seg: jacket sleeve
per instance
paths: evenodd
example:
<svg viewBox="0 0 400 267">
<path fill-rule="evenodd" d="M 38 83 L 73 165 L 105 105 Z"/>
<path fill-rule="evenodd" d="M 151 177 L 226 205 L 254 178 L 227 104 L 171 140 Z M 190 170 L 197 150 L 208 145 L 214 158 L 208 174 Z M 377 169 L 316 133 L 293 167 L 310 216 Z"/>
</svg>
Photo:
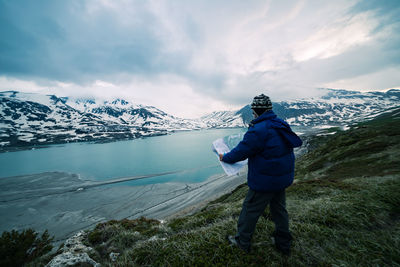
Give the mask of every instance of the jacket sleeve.
<svg viewBox="0 0 400 267">
<path fill-rule="evenodd" d="M 234 148 L 231 151 L 224 155 L 222 161 L 226 162 L 227 163 L 233 163 L 244 160 L 261 151 L 262 149 L 262 144 L 254 129 L 249 129 L 244 136 L 243 140 Z"/>
</svg>

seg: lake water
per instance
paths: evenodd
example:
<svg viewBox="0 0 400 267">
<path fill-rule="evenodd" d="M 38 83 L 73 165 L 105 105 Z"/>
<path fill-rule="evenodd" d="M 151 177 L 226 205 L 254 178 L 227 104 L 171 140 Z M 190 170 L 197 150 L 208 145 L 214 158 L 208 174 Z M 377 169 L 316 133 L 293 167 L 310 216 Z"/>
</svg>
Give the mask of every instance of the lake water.
<svg viewBox="0 0 400 267">
<path fill-rule="evenodd" d="M 59 171 L 79 174 L 82 179 L 99 180 L 106 180 L 114 178 L 184 170 L 188 170 L 181 173 L 128 182 L 129 184 L 134 185 L 169 182 L 200 182 L 215 174 L 223 173 L 216 156 L 212 150 L 212 142 L 218 138 L 246 131 L 246 129 L 236 128 L 234 129 L 219 129 L 183 132 L 179 132 L 168 135 L 152 137 L 140 139 L 99 144 L 93 143 L 73 143 L 62 145 L 54 145 L 44 148 L 34 150 L 0 153 L 0 177 L 5 177 L 53 171 Z"/>
</svg>

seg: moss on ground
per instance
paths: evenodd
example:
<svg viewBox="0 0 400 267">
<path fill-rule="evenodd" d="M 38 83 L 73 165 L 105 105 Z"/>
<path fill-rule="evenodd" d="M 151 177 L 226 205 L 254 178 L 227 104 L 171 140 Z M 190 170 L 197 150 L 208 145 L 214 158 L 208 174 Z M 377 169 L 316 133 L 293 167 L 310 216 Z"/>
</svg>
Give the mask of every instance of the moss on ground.
<svg viewBox="0 0 400 267">
<path fill-rule="evenodd" d="M 347 131 L 337 131 L 335 135 L 317 136 L 310 141 L 311 151 L 296 162 L 296 181 L 287 191 L 287 206 L 290 216 L 291 230 L 294 237 L 291 257 L 286 257 L 276 252 L 270 242 L 270 236 L 274 229 L 273 223 L 266 217 L 260 217 L 254 236 L 252 251 L 248 254 L 228 245 L 226 235 L 235 233 L 237 219 L 247 189 L 247 185 L 241 185 L 232 192 L 223 196 L 212 202 L 202 210 L 192 215 L 175 218 L 163 224 L 145 219 L 114 221 L 98 225 L 89 235 L 88 241 L 96 248 L 96 259 L 106 266 L 400 266 L 400 120 L 398 110 L 368 122 L 356 125 Z M 116 262 L 110 262 L 108 255 L 111 251 L 121 253 Z"/>
</svg>

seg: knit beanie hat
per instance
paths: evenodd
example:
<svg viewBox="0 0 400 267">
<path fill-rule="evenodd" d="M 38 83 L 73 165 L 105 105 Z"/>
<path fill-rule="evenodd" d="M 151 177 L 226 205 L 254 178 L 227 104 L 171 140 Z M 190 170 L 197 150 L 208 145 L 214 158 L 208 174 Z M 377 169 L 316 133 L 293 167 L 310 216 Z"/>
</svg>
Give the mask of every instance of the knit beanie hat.
<svg viewBox="0 0 400 267">
<path fill-rule="evenodd" d="M 262 94 L 255 97 L 254 98 L 252 103 L 251 106 L 252 109 L 256 109 L 258 110 L 263 109 L 266 111 L 272 110 L 272 103 L 269 97 L 263 94 Z"/>
</svg>

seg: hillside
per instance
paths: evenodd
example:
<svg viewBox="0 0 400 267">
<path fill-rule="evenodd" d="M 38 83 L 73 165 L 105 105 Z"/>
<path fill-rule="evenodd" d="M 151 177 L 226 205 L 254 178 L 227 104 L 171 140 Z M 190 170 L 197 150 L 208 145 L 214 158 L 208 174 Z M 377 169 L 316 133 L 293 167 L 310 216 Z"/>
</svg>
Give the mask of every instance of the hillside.
<svg viewBox="0 0 400 267">
<path fill-rule="evenodd" d="M 309 152 L 296 161 L 296 181 L 287 191 L 287 205 L 291 222 L 291 229 L 294 239 L 291 256 L 287 258 L 276 252 L 271 245 L 269 238 L 273 231 L 273 223 L 267 216 L 260 218 L 253 239 L 252 251 L 247 255 L 235 248 L 229 247 L 224 237 L 228 234 L 234 234 L 238 217 L 243 199 L 247 191 L 247 185 L 241 185 L 232 192 L 211 202 L 200 211 L 185 216 L 172 218 L 164 222 L 142 218 L 134 220 L 111 221 L 97 225 L 95 229 L 85 234 L 85 243 L 95 249 L 89 253 L 90 257 L 105 266 L 265 266 L 367 266 L 400 265 L 400 108 L 381 115 L 370 121 L 353 125 L 349 130 L 331 129 L 321 132 L 309 141 Z"/>
</svg>

